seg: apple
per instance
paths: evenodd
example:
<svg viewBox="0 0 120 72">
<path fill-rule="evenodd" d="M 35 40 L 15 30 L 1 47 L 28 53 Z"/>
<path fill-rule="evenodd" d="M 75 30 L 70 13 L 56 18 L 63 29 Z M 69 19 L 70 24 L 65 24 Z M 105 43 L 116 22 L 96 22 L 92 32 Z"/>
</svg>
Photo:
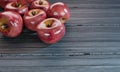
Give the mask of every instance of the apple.
<svg viewBox="0 0 120 72">
<path fill-rule="evenodd" d="M 6 5 L 4 10 L 7 11 L 13 11 L 17 12 L 22 15 L 28 11 L 28 6 L 24 4 L 17 2 L 11 2 Z"/>
<path fill-rule="evenodd" d="M 19 35 L 22 31 L 23 26 L 23 22 L 22 18 L 18 13 L 11 11 L 3 11 L 5 12 L 1 12 L 0 15 L 0 31 L 4 36 L 11 37 L 15 37 Z"/>
<path fill-rule="evenodd" d="M 0 7 L 4 8 L 5 7 L 7 3 L 14 2 L 18 2 L 23 4 L 27 4 L 27 1 L 25 0 L 0 0 Z"/>
<path fill-rule="evenodd" d="M 0 7 L 4 8 L 7 3 L 15 1 L 16 2 L 18 0 L 0 0 Z"/>
<path fill-rule="evenodd" d="M 61 2 L 57 2 L 57 3 L 52 4 L 47 12 L 49 18 L 50 17 L 57 18 L 58 19 L 63 23 L 65 23 L 70 17 L 70 11 L 68 7 L 65 3 Z"/>
<path fill-rule="evenodd" d="M 27 3 L 28 5 L 27 0 L 19 0 L 15 1 L 18 2 L 22 4 L 26 4 L 27 6 Z"/>
<path fill-rule="evenodd" d="M 29 30 L 36 31 L 36 28 L 37 24 L 41 22 L 45 19 L 46 19 L 46 15 L 45 11 L 44 11 L 40 9 L 32 9 L 30 10 L 26 13 L 25 14 L 23 18 L 24 20 L 25 25 Z"/>
<path fill-rule="evenodd" d="M 36 0 L 27 0 L 28 3 L 30 3 Z"/>
<path fill-rule="evenodd" d="M 57 42 L 61 40 L 65 34 L 65 28 L 64 24 L 61 23 L 60 20 L 59 20 L 55 18 L 49 18 L 42 21 L 42 22 L 38 24 L 37 28 L 37 32 L 38 36 L 44 43 L 48 44 L 52 44 Z"/>
<path fill-rule="evenodd" d="M 49 9 L 50 5 L 50 3 L 48 1 L 44 0 L 36 0 L 32 2 L 30 6 L 31 9 L 39 8 L 40 9 L 44 9 L 42 10 L 47 11 Z"/>
</svg>

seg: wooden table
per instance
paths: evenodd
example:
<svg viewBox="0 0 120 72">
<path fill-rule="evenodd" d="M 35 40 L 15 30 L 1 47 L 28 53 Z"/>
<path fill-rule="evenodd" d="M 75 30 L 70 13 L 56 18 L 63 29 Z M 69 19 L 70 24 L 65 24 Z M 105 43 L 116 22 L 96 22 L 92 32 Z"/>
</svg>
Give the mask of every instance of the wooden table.
<svg viewBox="0 0 120 72">
<path fill-rule="evenodd" d="M 67 32 L 63 39 L 59 42 L 55 44 L 51 45 L 48 45 L 41 42 L 38 38 L 36 34 L 37 33 L 32 33 L 25 30 L 19 37 L 11 39 L 12 38 L 7 38 L 3 36 L 0 33 L 0 72 L 120 72 L 120 0 L 58 0 L 52 1 L 54 0 L 48 0 L 53 3 L 54 2 L 61 1 L 67 3 L 70 8 L 71 12 L 71 17 L 69 21 L 65 24 Z"/>
</svg>

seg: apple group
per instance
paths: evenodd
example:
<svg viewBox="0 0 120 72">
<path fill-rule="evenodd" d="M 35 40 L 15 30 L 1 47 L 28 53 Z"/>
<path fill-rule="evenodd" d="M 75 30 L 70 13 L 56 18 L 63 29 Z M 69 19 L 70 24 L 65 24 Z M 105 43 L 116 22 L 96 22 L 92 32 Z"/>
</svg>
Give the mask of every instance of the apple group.
<svg viewBox="0 0 120 72">
<path fill-rule="evenodd" d="M 51 4 L 46 0 L 0 0 L 0 8 L 1 8 L 5 9 L 1 12 L 0 13 L 0 32 L 5 36 L 13 38 L 18 36 L 22 33 L 23 29 L 23 25 L 24 26 L 28 29 L 32 31 L 35 31 L 40 39 L 41 40 L 45 43 L 48 44 L 52 44 L 57 42 L 61 40 L 64 36 L 66 31 L 64 23 L 65 24 L 67 22 L 70 17 L 70 11 L 67 5 L 68 4 L 66 4 L 62 2 L 58 2 Z"/>
</svg>

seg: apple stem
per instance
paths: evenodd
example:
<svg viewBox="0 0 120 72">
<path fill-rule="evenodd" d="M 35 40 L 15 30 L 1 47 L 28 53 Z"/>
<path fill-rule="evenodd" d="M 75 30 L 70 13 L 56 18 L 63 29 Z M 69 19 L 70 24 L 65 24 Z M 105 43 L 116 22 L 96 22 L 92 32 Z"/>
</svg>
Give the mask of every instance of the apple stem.
<svg viewBox="0 0 120 72">
<path fill-rule="evenodd" d="M 17 8 L 21 7 L 21 4 L 17 2 L 16 1 L 15 7 L 19 7 Z"/>
<path fill-rule="evenodd" d="M 50 20 L 46 22 L 46 27 L 52 27 L 52 25 L 54 21 L 52 20 Z"/>
<path fill-rule="evenodd" d="M 49 24 L 48 23 L 47 27 L 51 27 L 53 25 Z"/>
<path fill-rule="evenodd" d="M 43 4 L 42 0 L 39 0 L 39 4 L 42 5 Z"/>
<path fill-rule="evenodd" d="M 8 26 L 7 24 L 2 24 L 0 27 L 0 31 L 3 32 L 8 32 L 9 27 Z"/>
<path fill-rule="evenodd" d="M 64 18 L 62 18 L 59 20 L 63 23 L 66 23 L 64 22 L 68 19 Z"/>
<path fill-rule="evenodd" d="M 8 25 L 7 24 L 3 24 L 2 23 L 1 28 L 4 29 L 8 28 Z"/>
<path fill-rule="evenodd" d="M 36 11 L 32 11 L 32 14 L 33 16 L 37 14 L 37 12 Z"/>
</svg>

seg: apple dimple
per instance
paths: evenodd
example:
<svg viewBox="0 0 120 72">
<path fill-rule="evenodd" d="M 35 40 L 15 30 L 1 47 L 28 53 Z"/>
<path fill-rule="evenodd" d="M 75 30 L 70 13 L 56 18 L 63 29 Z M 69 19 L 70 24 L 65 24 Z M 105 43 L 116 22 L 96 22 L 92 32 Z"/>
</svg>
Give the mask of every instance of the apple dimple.
<svg viewBox="0 0 120 72">
<path fill-rule="evenodd" d="M 2 24 L 0 27 L 2 29 L 7 29 L 8 31 L 8 27 L 9 28 L 7 24 Z"/>
<path fill-rule="evenodd" d="M 8 21 L 5 17 L 1 17 L 0 20 L 0 32 L 4 33 L 8 33 L 9 31 Z"/>
<path fill-rule="evenodd" d="M 47 11 L 50 6 L 49 2 L 45 0 L 36 0 L 32 2 L 30 6 L 31 9 L 36 9 L 36 8 L 40 9 L 44 9 L 42 10 Z"/>
<path fill-rule="evenodd" d="M 38 10 L 34 11 L 34 9 L 31 13 L 33 17 L 34 16 L 36 15 L 40 12 Z"/>
<path fill-rule="evenodd" d="M 49 18 L 41 22 L 41 24 L 39 24 L 38 29 L 44 29 L 44 28 L 48 29 L 55 28 L 55 27 L 60 25 L 62 23 L 57 19 L 53 18 Z"/>
<path fill-rule="evenodd" d="M 48 5 L 48 2 L 44 0 L 45 1 L 41 0 L 39 0 L 34 2 L 38 5 Z"/>
<path fill-rule="evenodd" d="M 49 28 L 52 27 L 54 20 L 50 20 L 43 22 L 47 25 L 45 26 Z"/>
<path fill-rule="evenodd" d="M 10 29 L 9 28 L 8 24 L 4 23 L 0 23 L 0 32 L 4 33 L 8 33 Z"/>
<path fill-rule="evenodd" d="M 38 9 L 33 9 L 28 12 L 28 16 L 35 16 L 40 14 L 38 13 L 42 14 L 44 12 L 42 10 Z"/>
<path fill-rule="evenodd" d="M 16 2 L 17 3 L 13 3 L 12 6 L 18 8 L 25 6 L 24 5 L 20 3 Z"/>
<path fill-rule="evenodd" d="M 58 19 L 63 23 L 65 23 L 67 20 L 67 18 L 63 18 L 65 17 Z"/>
</svg>

